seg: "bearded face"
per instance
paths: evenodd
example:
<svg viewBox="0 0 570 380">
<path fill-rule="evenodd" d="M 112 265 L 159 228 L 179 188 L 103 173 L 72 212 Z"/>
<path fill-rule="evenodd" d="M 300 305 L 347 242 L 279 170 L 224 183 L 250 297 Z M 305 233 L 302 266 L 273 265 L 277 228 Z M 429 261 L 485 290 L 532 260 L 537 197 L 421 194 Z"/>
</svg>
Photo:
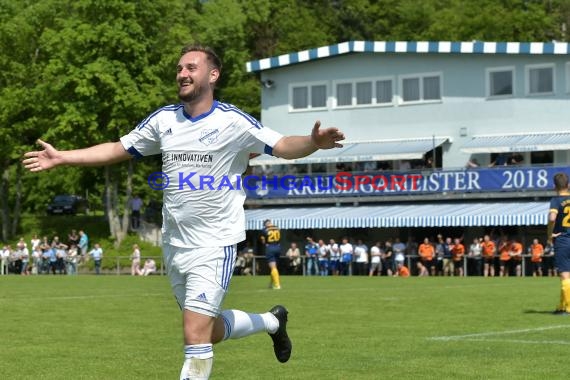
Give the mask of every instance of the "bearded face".
<svg viewBox="0 0 570 380">
<path fill-rule="evenodd" d="M 191 51 L 182 56 L 177 66 L 177 74 L 176 78 L 179 88 L 178 95 L 180 100 L 185 103 L 194 103 L 201 99 L 206 95 L 211 93 L 213 84 L 217 78 L 217 71 L 215 74 L 212 69 L 208 64 L 206 56 L 204 53 L 197 51 Z"/>
</svg>

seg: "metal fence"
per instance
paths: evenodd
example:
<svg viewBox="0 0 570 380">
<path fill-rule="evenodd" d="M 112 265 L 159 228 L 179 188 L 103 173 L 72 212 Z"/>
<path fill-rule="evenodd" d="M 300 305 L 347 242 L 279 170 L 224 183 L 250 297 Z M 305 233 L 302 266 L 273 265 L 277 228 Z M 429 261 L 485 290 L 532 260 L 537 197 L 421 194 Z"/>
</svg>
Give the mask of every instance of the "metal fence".
<svg viewBox="0 0 570 380">
<path fill-rule="evenodd" d="M 131 261 L 129 256 L 103 257 L 100 273 L 106 275 L 131 275 Z M 240 269 L 236 268 L 235 275 L 268 275 L 269 271 L 265 256 L 253 256 L 251 262 L 247 263 L 246 267 Z M 289 265 L 289 260 L 281 256 L 278 266 L 282 275 L 292 275 L 307 276 L 307 257 L 301 257 L 301 264 L 294 268 Z M 70 274 L 67 265 L 63 268 L 58 268 L 54 271 L 49 267 L 38 268 L 37 263 L 30 263 L 28 274 L 34 275 L 59 274 Z M 145 256 L 141 258 L 141 270 L 146 259 L 153 259 L 156 263 L 156 271 L 151 275 L 166 275 L 166 270 L 161 256 Z M 96 274 L 93 259 L 85 263 L 79 263 L 76 268 L 75 274 Z M 522 276 L 527 276 L 532 275 L 532 269 L 530 263 L 530 259 L 531 255 L 523 255 L 521 262 L 521 268 Z M 419 259 L 418 255 L 408 255 L 405 259 L 405 263 L 410 270 L 413 276 L 416 274 L 416 264 Z M 15 274 L 21 274 L 14 271 L 9 260 L 3 260 L 0 266 L 0 275 Z M 468 266 L 469 262 L 469 257 L 463 257 L 462 264 L 464 276 L 468 276 L 472 272 Z M 355 261 L 348 264 L 348 275 L 354 275 Z M 498 267 L 498 257 L 497 259 L 495 277 L 499 274 Z M 543 272 L 548 270 L 544 267 Z M 317 269 L 317 275 L 320 275 Z"/>
</svg>

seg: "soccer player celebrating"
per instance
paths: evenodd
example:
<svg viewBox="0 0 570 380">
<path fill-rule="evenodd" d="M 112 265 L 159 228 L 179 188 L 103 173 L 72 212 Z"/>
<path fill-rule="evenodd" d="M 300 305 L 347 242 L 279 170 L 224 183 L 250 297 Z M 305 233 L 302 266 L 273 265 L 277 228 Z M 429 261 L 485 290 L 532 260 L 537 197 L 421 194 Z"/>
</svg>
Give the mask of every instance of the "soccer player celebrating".
<svg viewBox="0 0 570 380">
<path fill-rule="evenodd" d="M 222 310 L 221 306 L 229 285 L 236 257 L 236 244 L 245 240 L 244 190 L 237 182 L 247 166 L 250 154 L 266 152 L 285 159 L 301 158 L 318 150 L 339 147 L 345 135 L 336 128 L 320 129 L 320 121 L 316 122 L 309 136 L 284 136 L 264 126 L 254 118 L 234 106 L 214 100 L 214 88 L 220 77 L 222 65 L 220 59 L 210 48 L 194 45 L 183 48 L 176 69 L 176 79 L 180 104 L 166 106 L 155 111 L 142 121 L 136 128 L 116 142 L 105 143 L 78 150 L 58 151 L 48 143 L 38 140 L 43 150 L 26 153 L 23 165 L 34 173 L 62 165 L 89 166 L 106 165 L 137 157 L 162 154 L 162 175 L 170 180 L 170 186 L 163 188 L 163 255 L 174 294 L 182 311 L 185 361 L 179 379 L 209 379 L 213 360 L 213 344 L 231 338 L 239 338 L 263 331 L 270 333 L 278 362 L 288 362 L 292 348 L 286 329 L 288 311 L 280 305 L 263 314 L 251 314 L 237 310 Z M 214 178 L 214 190 L 200 188 L 199 178 Z"/>
<path fill-rule="evenodd" d="M 557 196 L 551 199 L 550 206 L 547 229 L 547 244 L 551 244 L 554 239 L 555 264 L 558 269 L 561 281 L 560 303 L 554 313 L 561 315 L 570 315 L 570 225 L 568 222 L 570 215 L 570 193 L 568 189 L 569 181 L 568 175 L 564 173 L 556 173 L 553 179 Z"/>
<path fill-rule="evenodd" d="M 279 258 L 281 254 L 281 247 L 280 243 L 281 237 L 280 229 L 272 223 L 270 219 L 264 221 L 264 228 L 262 232 L 261 241 L 265 246 L 265 254 L 268 265 L 270 269 L 270 279 L 271 277 L 270 287 L 277 290 L 281 289 L 279 272 L 277 266 Z"/>
</svg>

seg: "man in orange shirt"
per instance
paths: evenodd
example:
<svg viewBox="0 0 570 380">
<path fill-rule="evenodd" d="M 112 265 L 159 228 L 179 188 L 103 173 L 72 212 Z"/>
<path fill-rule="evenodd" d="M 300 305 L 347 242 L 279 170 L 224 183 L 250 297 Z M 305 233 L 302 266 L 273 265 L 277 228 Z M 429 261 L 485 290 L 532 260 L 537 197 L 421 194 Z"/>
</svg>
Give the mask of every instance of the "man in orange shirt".
<svg viewBox="0 0 570 380">
<path fill-rule="evenodd" d="M 500 277 L 508 277 L 510 270 L 510 259 L 511 261 L 510 249 L 511 245 L 507 237 L 508 236 L 503 236 L 499 245 L 498 249 L 499 253 L 500 267 Z"/>
<path fill-rule="evenodd" d="M 495 242 L 491 240 L 489 235 L 485 235 L 481 244 L 482 246 L 482 254 L 484 262 L 484 277 L 488 276 L 493 277 L 495 276 L 495 263 L 496 247 Z"/>
<path fill-rule="evenodd" d="M 463 262 L 465 253 L 465 247 L 461 242 L 461 238 L 455 238 L 453 248 L 451 249 L 452 257 L 455 269 L 455 274 L 458 276 L 463 276 L 464 274 Z"/>
<path fill-rule="evenodd" d="M 516 238 L 512 238 L 510 252 L 512 269 L 513 267 L 515 270 L 515 275 L 518 277 L 522 276 L 522 255 L 524 250 L 522 244 L 518 242 Z"/>
<path fill-rule="evenodd" d="M 542 277 L 543 273 L 542 268 L 542 258 L 544 254 L 544 247 L 536 237 L 533 242 L 529 248 L 529 251 L 531 255 L 531 263 L 532 267 L 533 277 L 537 276 Z"/>
<path fill-rule="evenodd" d="M 435 267 L 433 264 L 433 259 L 435 255 L 435 251 L 434 247 L 430 242 L 428 237 L 425 237 L 423 243 L 419 245 L 418 250 L 418 254 L 420 257 L 420 261 L 418 266 L 421 274 L 423 271 L 419 265 L 423 266 L 430 275 L 435 275 Z"/>
</svg>

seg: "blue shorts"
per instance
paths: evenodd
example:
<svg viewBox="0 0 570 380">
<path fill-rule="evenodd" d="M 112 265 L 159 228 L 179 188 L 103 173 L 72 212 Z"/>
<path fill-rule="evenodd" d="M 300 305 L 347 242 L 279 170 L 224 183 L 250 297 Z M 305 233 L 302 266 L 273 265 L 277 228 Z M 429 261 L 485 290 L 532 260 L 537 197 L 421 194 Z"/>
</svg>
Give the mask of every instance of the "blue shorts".
<svg viewBox="0 0 570 380">
<path fill-rule="evenodd" d="M 267 244 L 266 246 L 266 250 L 265 254 L 267 262 L 277 262 L 281 254 L 281 248 L 280 244 Z"/>
<path fill-rule="evenodd" d="M 566 235 L 561 235 L 555 239 L 554 245 L 554 249 L 555 255 L 554 254 L 555 262 L 555 266 L 559 272 L 570 272 L 570 236 Z"/>
</svg>

